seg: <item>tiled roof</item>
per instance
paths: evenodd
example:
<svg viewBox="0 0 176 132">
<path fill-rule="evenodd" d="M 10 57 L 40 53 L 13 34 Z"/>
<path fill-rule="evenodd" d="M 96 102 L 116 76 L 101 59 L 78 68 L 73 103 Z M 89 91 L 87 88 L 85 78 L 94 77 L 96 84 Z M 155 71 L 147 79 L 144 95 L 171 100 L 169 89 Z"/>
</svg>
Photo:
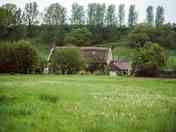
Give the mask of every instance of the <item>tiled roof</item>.
<svg viewBox="0 0 176 132">
<path fill-rule="evenodd" d="M 112 70 L 128 70 L 129 68 L 129 62 L 127 61 L 122 61 L 116 60 L 118 61 L 113 61 L 111 62 L 111 66 Z"/>
<path fill-rule="evenodd" d="M 80 51 L 82 56 L 85 58 L 88 63 L 107 63 L 107 62 L 112 60 L 112 53 L 110 48 L 96 47 L 80 47 Z M 54 49 L 52 48 L 49 55 L 48 59 L 49 61 L 54 51 Z M 76 48 L 74 47 L 56 47 L 56 49 L 63 48 Z"/>
<path fill-rule="evenodd" d="M 90 63 L 106 63 L 109 58 L 108 59 L 109 52 L 110 52 L 112 51 L 108 48 L 94 47 L 81 47 L 80 50 L 81 48 L 81 53 L 86 60 Z"/>
</svg>

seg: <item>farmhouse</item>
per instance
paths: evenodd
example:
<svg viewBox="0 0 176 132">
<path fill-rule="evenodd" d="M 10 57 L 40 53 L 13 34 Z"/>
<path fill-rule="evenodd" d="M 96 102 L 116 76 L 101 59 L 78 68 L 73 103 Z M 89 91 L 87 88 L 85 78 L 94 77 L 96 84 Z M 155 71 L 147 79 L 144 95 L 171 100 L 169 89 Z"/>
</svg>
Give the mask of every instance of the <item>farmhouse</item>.
<svg viewBox="0 0 176 132">
<path fill-rule="evenodd" d="M 99 70 L 99 68 L 105 68 L 103 67 L 109 65 L 112 60 L 112 53 L 111 48 L 95 47 L 80 47 L 80 52 L 82 56 L 86 61 L 87 63 L 87 68 L 92 71 L 97 70 Z M 76 48 L 74 47 L 55 47 L 50 50 L 50 53 L 48 57 L 48 61 L 50 61 L 51 57 L 54 52 L 55 49 L 68 48 Z"/>
</svg>

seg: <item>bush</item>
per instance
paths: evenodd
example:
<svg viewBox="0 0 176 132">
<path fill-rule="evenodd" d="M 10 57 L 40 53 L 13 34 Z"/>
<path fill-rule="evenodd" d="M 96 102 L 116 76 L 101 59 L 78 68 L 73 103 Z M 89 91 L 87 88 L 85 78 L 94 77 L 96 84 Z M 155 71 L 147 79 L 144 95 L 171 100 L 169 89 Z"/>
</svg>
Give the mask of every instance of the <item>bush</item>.
<svg viewBox="0 0 176 132">
<path fill-rule="evenodd" d="M 20 41 L 16 43 L 15 42 L 14 48 L 14 52 L 17 68 L 17 72 L 20 73 L 32 73 L 35 69 L 35 68 L 38 63 L 39 57 L 37 52 L 30 42 L 26 41 Z"/>
<path fill-rule="evenodd" d="M 70 74 L 74 74 L 81 70 L 84 66 L 84 61 L 80 54 L 80 50 L 77 48 L 58 48 L 60 49 L 55 49 L 54 53 L 51 58 L 51 70 L 53 73 Z"/>
<path fill-rule="evenodd" d="M 164 49 L 157 44 L 155 43 L 146 43 L 144 47 L 142 48 L 138 48 L 136 53 L 133 58 L 132 69 L 133 67 L 133 73 L 137 76 L 150 76 L 152 77 L 157 76 L 159 75 L 159 71 L 160 67 L 164 66 L 166 63 L 167 58 L 165 53 Z"/>
<path fill-rule="evenodd" d="M 73 45 L 71 44 L 78 46 L 85 46 L 90 45 L 91 41 L 90 43 L 91 32 L 86 28 L 77 28 L 79 29 L 74 29 L 69 33 L 66 34 L 64 41 L 64 43 L 68 45 Z"/>
<path fill-rule="evenodd" d="M 0 71 L 1 73 L 5 73 L 16 72 L 17 66 L 16 68 L 16 63 L 14 55 L 14 51 L 12 47 L 12 44 L 10 43 L 1 43 L 0 46 Z"/>
</svg>

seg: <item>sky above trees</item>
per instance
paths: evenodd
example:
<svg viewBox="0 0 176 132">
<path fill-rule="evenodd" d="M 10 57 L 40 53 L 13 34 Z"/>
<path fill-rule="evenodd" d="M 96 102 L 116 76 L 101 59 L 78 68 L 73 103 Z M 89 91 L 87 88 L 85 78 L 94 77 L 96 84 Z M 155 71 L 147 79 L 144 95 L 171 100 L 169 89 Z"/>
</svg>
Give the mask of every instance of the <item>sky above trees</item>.
<svg viewBox="0 0 176 132">
<path fill-rule="evenodd" d="M 165 10 L 165 14 L 166 22 L 175 22 L 176 24 L 176 13 L 175 15 L 176 10 L 175 5 L 176 5 L 176 1 L 174 0 L 36 0 L 37 3 L 38 3 L 40 11 L 41 11 L 45 8 L 50 4 L 58 2 L 59 3 L 65 7 L 67 8 L 68 15 L 70 15 L 71 9 L 71 5 L 75 2 L 76 2 L 81 5 L 84 5 L 86 10 L 88 3 L 96 3 L 94 2 L 100 3 L 104 3 L 107 5 L 111 4 L 115 4 L 117 6 L 120 4 L 125 4 L 126 12 L 127 14 L 128 12 L 129 5 L 134 4 L 136 5 L 136 7 L 138 14 L 139 17 L 138 18 L 139 22 L 143 22 L 145 19 L 146 14 L 146 10 L 147 6 L 151 5 L 155 7 L 159 6 L 159 5 L 163 6 Z M 19 7 L 23 8 L 25 4 L 25 3 L 30 2 L 36 1 L 34 0 L 0 0 L 0 5 L 7 3 L 13 3 L 17 5 Z"/>
</svg>

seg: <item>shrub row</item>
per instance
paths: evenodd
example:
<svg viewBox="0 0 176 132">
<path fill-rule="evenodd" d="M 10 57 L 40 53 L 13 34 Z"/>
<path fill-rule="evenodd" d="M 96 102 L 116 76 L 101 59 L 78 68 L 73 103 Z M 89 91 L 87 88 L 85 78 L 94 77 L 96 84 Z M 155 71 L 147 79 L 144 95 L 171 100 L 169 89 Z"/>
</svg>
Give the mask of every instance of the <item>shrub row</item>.
<svg viewBox="0 0 176 132">
<path fill-rule="evenodd" d="M 32 45 L 30 42 L 26 41 L 18 41 L 20 42 L 10 43 L 4 43 L 0 44 L 0 72 L 3 73 L 8 73 L 12 72 L 21 73 L 30 73 L 34 72 L 36 67 L 37 67 L 39 60 L 39 56 L 36 50 Z"/>
</svg>

